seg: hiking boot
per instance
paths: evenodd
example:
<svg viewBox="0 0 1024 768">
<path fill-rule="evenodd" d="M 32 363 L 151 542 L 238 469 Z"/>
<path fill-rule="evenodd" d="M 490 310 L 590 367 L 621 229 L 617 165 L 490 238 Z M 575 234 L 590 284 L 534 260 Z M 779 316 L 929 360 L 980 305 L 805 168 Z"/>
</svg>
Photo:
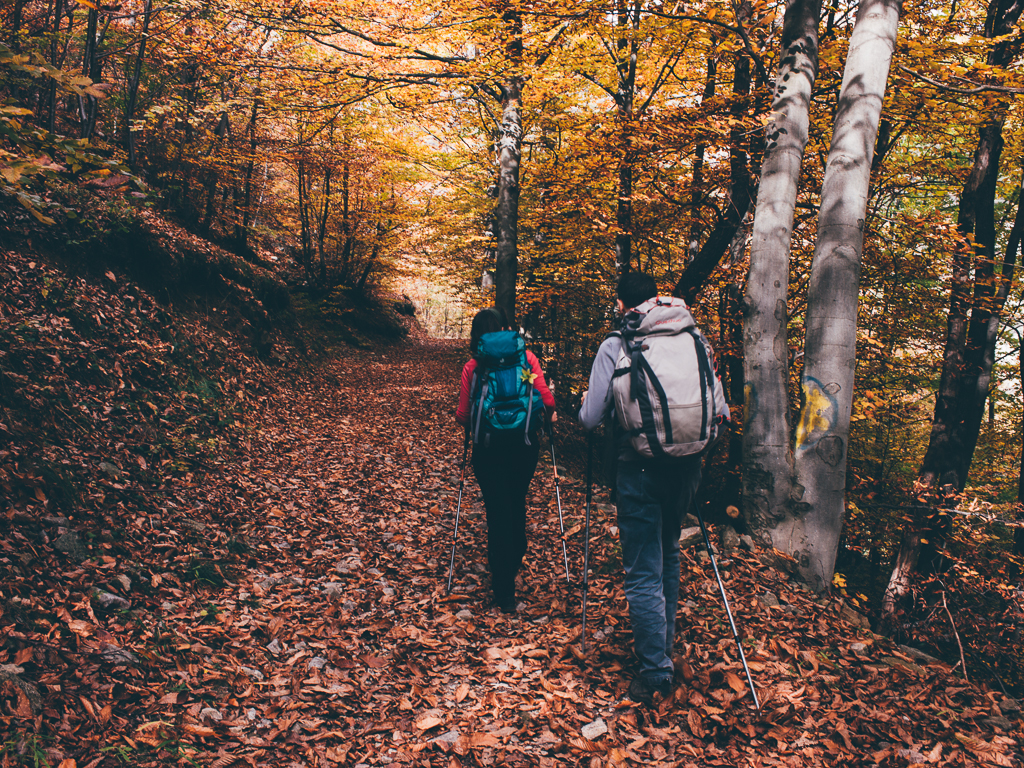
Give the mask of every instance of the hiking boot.
<svg viewBox="0 0 1024 768">
<path fill-rule="evenodd" d="M 659 693 L 662 698 L 666 697 L 670 694 L 672 686 L 671 680 L 666 680 L 656 683 L 651 682 L 638 675 L 631 682 L 627 690 L 626 699 L 649 707 L 654 705 L 654 695 Z"/>
</svg>

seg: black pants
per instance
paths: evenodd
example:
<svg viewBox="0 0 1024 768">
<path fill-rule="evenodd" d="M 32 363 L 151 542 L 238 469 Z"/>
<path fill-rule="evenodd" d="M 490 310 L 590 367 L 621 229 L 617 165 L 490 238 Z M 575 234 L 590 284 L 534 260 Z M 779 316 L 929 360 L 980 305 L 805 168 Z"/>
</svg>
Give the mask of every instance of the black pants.
<svg viewBox="0 0 1024 768">
<path fill-rule="evenodd" d="M 503 436 L 492 435 L 488 445 L 475 445 L 473 453 L 473 469 L 484 498 L 488 529 L 488 560 L 495 600 L 499 602 L 514 598 L 515 578 L 527 549 L 526 528 L 526 495 L 539 458 L 539 438 L 531 438 L 532 445 L 526 445 L 521 435 L 516 439 L 495 439 Z"/>
</svg>

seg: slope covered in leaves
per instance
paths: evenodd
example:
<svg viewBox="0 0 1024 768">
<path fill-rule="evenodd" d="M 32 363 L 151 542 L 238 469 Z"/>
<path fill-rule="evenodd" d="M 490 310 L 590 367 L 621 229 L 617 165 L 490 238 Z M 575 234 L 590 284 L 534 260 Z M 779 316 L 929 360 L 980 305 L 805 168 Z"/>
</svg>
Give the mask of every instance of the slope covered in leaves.
<svg viewBox="0 0 1024 768">
<path fill-rule="evenodd" d="M 444 765 L 1012 765 L 1021 758 L 1017 702 L 962 682 L 951 670 L 874 636 L 841 604 L 817 599 L 790 582 L 777 557 L 738 548 L 719 559 L 763 708 L 755 713 L 706 554 L 686 546 L 679 636 L 680 682 L 672 697 L 649 711 L 622 700 L 633 667 L 612 512 L 606 502 L 594 508 L 586 653 L 580 643 L 583 484 L 572 477 L 561 480 L 570 580 L 567 584 L 550 464 L 542 464 L 529 496 L 531 542 L 515 617 L 489 606 L 483 508 L 468 471 L 451 594 L 445 593 L 463 440 L 452 417 L 463 344 L 431 341 L 347 354 L 310 369 L 264 367 L 211 324 L 169 315 L 131 286 L 76 284 L 76 303 L 47 308 L 39 287 L 55 274 L 11 256 L 3 299 L 4 391 L 0 532 L 0 709 L 4 765 L 48 764 L 68 768 L 185 764 L 217 766 Z M 158 344 L 171 325 L 184 359 Z"/>
</svg>

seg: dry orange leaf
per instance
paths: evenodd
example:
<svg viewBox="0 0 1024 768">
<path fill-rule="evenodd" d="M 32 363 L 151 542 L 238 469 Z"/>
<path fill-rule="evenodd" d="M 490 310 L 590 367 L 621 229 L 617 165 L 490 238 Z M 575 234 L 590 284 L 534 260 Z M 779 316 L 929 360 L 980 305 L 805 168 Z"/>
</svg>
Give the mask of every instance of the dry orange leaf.
<svg viewBox="0 0 1024 768">
<path fill-rule="evenodd" d="M 416 720 L 414 724 L 416 728 L 422 731 L 429 730 L 443 723 L 443 720 L 433 715 L 425 715 Z"/>
</svg>

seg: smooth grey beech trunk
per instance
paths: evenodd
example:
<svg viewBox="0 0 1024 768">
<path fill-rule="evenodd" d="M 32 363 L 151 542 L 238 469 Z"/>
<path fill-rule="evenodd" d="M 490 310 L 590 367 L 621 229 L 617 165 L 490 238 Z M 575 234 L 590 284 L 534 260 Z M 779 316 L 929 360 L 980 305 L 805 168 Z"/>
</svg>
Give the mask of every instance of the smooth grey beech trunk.
<svg viewBox="0 0 1024 768">
<path fill-rule="evenodd" d="M 516 310 L 516 285 L 518 270 L 518 229 L 522 135 L 521 83 L 515 80 L 502 87 L 502 116 L 497 147 L 497 159 L 499 171 L 497 203 L 495 211 L 496 233 L 495 304 L 505 312 L 511 323 L 515 324 Z"/>
<path fill-rule="evenodd" d="M 808 137 L 810 100 L 818 67 L 818 31 L 822 0 L 791 0 L 786 9 L 783 30 L 781 62 L 777 75 L 772 106 L 773 119 L 766 129 L 766 143 L 753 225 L 744 319 L 744 415 L 742 487 L 744 514 L 749 527 L 763 542 L 785 551 L 790 543 L 790 526 L 781 524 L 790 516 L 795 474 L 791 447 L 788 383 L 787 296 L 792 228 L 802 160 Z"/>
<path fill-rule="evenodd" d="M 850 42 L 822 190 L 817 239 L 808 290 L 804 371 L 802 379 L 803 406 L 797 428 L 794 454 L 797 482 L 793 515 L 776 528 L 772 538 L 788 542 L 784 549 L 796 556 L 802 577 L 813 589 L 825 590 L 831 583 L 844 514 L 846 465 L 856 357 L 856 327 L 860 269 L 870 177 L 874 147 L 900 16 L 901 0 L 862 0 Z"/>
</svg>

